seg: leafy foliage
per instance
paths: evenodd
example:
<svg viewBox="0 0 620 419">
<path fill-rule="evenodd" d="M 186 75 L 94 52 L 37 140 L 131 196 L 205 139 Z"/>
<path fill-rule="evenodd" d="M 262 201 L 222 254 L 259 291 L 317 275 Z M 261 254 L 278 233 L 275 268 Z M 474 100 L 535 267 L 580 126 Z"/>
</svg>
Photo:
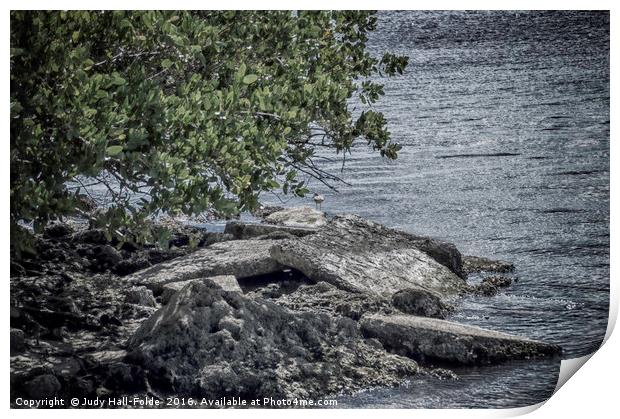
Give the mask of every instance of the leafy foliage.
<svg viewBox="0 0 620 419">
<path fill-rule="evenodd" d="M 68 11 L 13 11 L 11 17 L 11 224 L 34 221 L 36 231 L 50 220 L 85 209 L 81 198 L 88 188 L 68 188 L 68 182 L 98 184 L 110 189 L 112 204 L 97 214 L 96 223 L 113 232 L 159 212 L 195 214 L 214 209 L 226 215 L 257 206 L 259 193 L 277 188 L 300 196 L 306 194 L 308 175 L 327 183 L 335 178 L 313 164 L 316 147 L 330 147 L 339 153 L 349 152 L 355 139 L 364 139 L 384 157 L 396 158 L 399 145 L 391 143 L 384 116 L 370 107 L 383 93 L 381 85 L 369 79 L 379 75 L 389 76 L 402 73 L 408 59 L 387 53 L 381 59 L 373 58 L 366 50 L 367 35 L 377 26 L 374 13 L 351 11 L 292 12 L 186 11 Z M 368 109 L 353 119 L 348 103 L 355 94 Z"/>
</svg>

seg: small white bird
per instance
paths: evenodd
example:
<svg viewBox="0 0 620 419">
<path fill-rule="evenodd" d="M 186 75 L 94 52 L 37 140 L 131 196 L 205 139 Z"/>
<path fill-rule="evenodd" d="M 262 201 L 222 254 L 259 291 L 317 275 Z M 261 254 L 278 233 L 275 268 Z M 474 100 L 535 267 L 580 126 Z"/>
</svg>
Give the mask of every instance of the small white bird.
<svg viewBox="0 0 620 419">
<path fill-rule="evenodd" d="M 322 203 L 325 199 L 323 196 L 316 193 L 315 192 L 313 199 L 316 205 L 316 208 L 320 210 L 321 209 L 321 205 Z"/>
</svg>

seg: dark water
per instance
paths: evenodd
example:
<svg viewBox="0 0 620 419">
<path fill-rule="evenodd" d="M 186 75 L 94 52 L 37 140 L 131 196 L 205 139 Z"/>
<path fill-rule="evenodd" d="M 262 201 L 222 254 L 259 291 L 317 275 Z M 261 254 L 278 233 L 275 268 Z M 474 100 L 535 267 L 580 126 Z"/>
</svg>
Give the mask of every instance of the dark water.
<svg viewBox="0 0 620 419">
<path fill-rule="evenodd" d="M 338 195 L 313 182 L 315 190 L 327 196 L 323 208 L 331 213 L 352 212 L 390 226 L 451 241 L 464 253 L 514 261 L 520 281 L 496 298 L 465 298 L 453 320 L 557 343 L 564 347 L 564 358 L 576 358 L 598 349 L 607 326 L 609 291 L 609 17 L 607 12 L 562 12 L 381 12 L 378 31 L 371 38 L 371 48 L 378 56 L 384 49 L 410 56 L 410 65 L 404 76 L 386 81 L 385 96 L 377 106 L 388 118 L 393 138 L 404 146 L 396 162 L 385 161 L 360 144 L 348 158 L 342 177 L 352 186 L 340 185 Z M 533 404 L 550 396 L 557 379 L 557 364 L 523 364 L 462 371 L 459 383 L 416 380 L 403 389 L 370 391 L 342 401 L 350 406 L 438 407 L 490 405 L 508 407 Z M 340 170 L 340 162 L 323 165 L 328 170 Z M 287 204 L 298 205 L 300 200 L 289 200 Z"/>
<path fill-rule="evenodd" d="M 434 378 L 413 378 L 397 389 L 384 388 L 365 391 L 338 399 L 338 408 L 357 408 L 361 407 L 380 408 L 500 408 L 528 406 L 547 399 L 553 392 L 558 377 L 559 363 L 520 361 L 507 364 L 477 368 L 457 369 L 456 372 L 461 378 L 457 380 L 442 380 Z M 535 381 L 526 379 L 526 377 L 536 377 Z M 524 378 L 515 380 L 515 376 Z"/>
</svg>

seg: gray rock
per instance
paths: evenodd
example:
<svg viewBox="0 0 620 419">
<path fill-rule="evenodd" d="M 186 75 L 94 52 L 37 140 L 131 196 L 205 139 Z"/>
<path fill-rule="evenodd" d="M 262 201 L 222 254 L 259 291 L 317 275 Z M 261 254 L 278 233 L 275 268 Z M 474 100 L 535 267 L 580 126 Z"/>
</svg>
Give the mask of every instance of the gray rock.
<svg viewBox="0 0 620 419">
<path fill-rule="evenodd" d="M 252 239 L 259 240 L 287 240 L 296 239 L 296 236 L 295 236 L 288 232 L 282 231 L 274 231 L 269 233 L 255 237 Z"/>
<path fill-rule="evenodd" d="M 271 256 L 283 265 L 295 268 L 316 282 L 324 281 L 332 284 L 341 289 L 353 292 L 381 294 L 389 296 L 402 289 L 415 288 L 430 291 L 442 296 L 460 293 L 468 287 L 465 281 L 420 249 L 418 245 L 426 249 L 433 247 L 439 252 L 441 248 L 447 258 L 451 251 L 455 260 L 461 258 L 454 246 L 416 237 L 384 227 L 378 224 L 353 215 L 335 217 L 331 222 L 317 233 L 300 239 L 276 242 L 271 249 Z"/>
<path fill-rule="evenodd" d="M 72 237 L 72 241 L 79 243 L 102 244 L 109 243 L 105 233 L 102 229 L 89 229 L 76 232 Z"/>
<path fill-rule="evenodd" d="M 391 386 L 399 383 L 403 378 L 419 371 L 417 364 L 411 359 L 387 353 L 367 343 L 360 333 L 354 321 L 342 318 L 336 319 L 324 314 L 307 312 L 294 312 L 266 300 L 247 298 L 236 292 L 225 291 L 211 281 L 191 283 L 173 296 L 170 302 L 142 324 L 128 343 L 129 353 L 127 360 L 145 369 L 152 384 L 165 393 L 194 394 L 204 397 L 218 398 L 222 396 L 252 398 L 272 397 L 277 398 L 311 398 L 375 386 Z"/>
<path fill-rule="evenodd" d="M 334 316 L 342 316 L 350 318 L 357 321 L 366 313 L 389 313 L 396 312 L 390 303 L 388 298 L 372 293 L 353 293 L 340 289 L 333 285 L 326 282 L 318 282 L 320 283 L 309 285 L 302 285 L 293 292 L 284 294 L 280 293 L 272 296 L 277 298 L 278 304 L 296 311 L 305 311 L 325 313 Z M 263 288 L 262 294 L 267 296 Z"/>
<path fill-rule="evenodd" d="M 213 232 L 204 232 L 198 244 L 199 247 L 206 247 L 216 243 L 228 241 L 235 239 L 233 235 L 227 233 Z"/>
<path fill-rule="evenodd" d="M 25 383 L 24 384 L 24 389 L 27 395 L 34 399 L 41 399 L 55 397 L 61 389 L 61 385 L 57 378 L 52 374 L 42 374 Z"/>
<path fill-rule="evenodd" d="M 89 196 L 87 195 L 82 194 L 78 194 L 76 197 L 77 201 L 77 207 L 80 208 L 89 213 L 95 211 L 99 206 L 95 200 Z"/>
<path fill-rule="evenodd" d="M 279 271 L 284 268 L 270 256 L 269 249 L 276 241 L 266 240 L 259 241 L 253 240 L 235 240 L 215 244 L 178 258 L 152 266 L 124 278 L 134 285 L 144 285 L 153 290 L 156 295 L 161 293 L 163 284 L 220 275 L 233 275 L 238 278 L 244 278 Z"/>
<path fill-rule="evenodd" d="M 297 207 L 293 208 L 288 208 L 272 213 L 265 218 L 265 222 L 268 223 L 287 226 L 299 227 L 316 228 L 321 227 L 327 224 L 327 219 L 324 212 L 308 207 Z"/>
<path fill-rule="evenodd" d="M 122 260 L 115 265 L 112 270 L 116 274 L 120 276 L 125 276 L 150 266 L 148 258 L 142 253 L 132 255 L 129 259 Z"/>
<path fill-rule="evenodd" d="M 558 346 L 507 334 L 441 320 L 407 315 L 389 316 L 375 314 L 368 316 L 364 316 L 360 322 L 361 329 L 365 336 L 378 339 L 386 348 L 399 354 L 409 356 L 423 362 L 437 361 L 460 364 L 485 364 L 496 363 L 513 359 L 524 359 L 540 356 L 561 356 L 561 348 Z"/>
<path fill-rule="evenodd" d="M 144 374 L 140 367 L 122 362 L 111 363 L 103 364 L 101 368 L 105 371 L 101 372 L 104 377 L 103 387 L 107 389 L 130 391 L 141 388 L 144 382 Z"/>
<path fill-rule="evenodd" d="M 471 291 L 475 294 L 481 296 L 491 297 L 497 295 L 499 291 L 498 287 L 497 287 L 490 283 L 486 282 L 480 282 L 482 283 L 476 285 L 472 287 Z"/>
<path fill-rule="evenodd" d="M 191 283 L 196 282 L 203 282 L 203 279 L 192 279 L 183 281 L 167 283 L 161 287 L 161 294 L 158 296 L 163 306 L 164 305 L 168 304 L 174 295 L 186 286 Z"/>
<path fill-rule="evenodd" d="M 231 291 L 242 292 L 242 291 L 235 277 L 231 275 L 222 275 L 210 277 L 190 280 L 165 284 L 162 288 L 161 300 L 162 304 L 168 304 L 171 299 L 174 295 L 190 283 L 197 282 L 211 281 L 226 291 Z"/>
<path fill-rule="evenodd" d="M 284 207 L 280 206 L 259 205 L 261 206 L 252 212 L 252 215 L 259 218 L 264 218 L 275 212 L 277 212 L 285 209 Z"/>
<path fill-rule="evenodd" d="M 25 350 L 25 336 L 23 331 L 19 329 L 11 328 L 10 331 L 10 351 L 11 355 L 20 353 Z"/>
<path fill-rule="evenodd" d="M 48 238 L 53 238 L 55 239 L 65 237 L 71 235 L 74 231 L 72 227 L 68 224 L 64 223 L 55 223 L 46 227 L 44 231 L 44 236 Z"/>
<path fill-rule="evenodd" d="M 117 249 L 110 245 L 101 245 L 93 248 L 94 259 L 91 264 L 92 268 L 96 270 L 101 271 L 114 268 L 117 264 L 123 260 L 121 253 Z"/>
<path fill-rule="evenodd" d="M 128 303 L 142 306 L 151 307 L 156 307 L 157 305 L 152 290 L 149 289 L 143 286 L 139 286 L 135 287 L 132 287 L 125 292 L 125 299 Z"/>
<path fill-rule="evenodd" d="M 509 262 L 492 260 L 487 258 L 474 256 L 463 256 L 463 270 L 466 274 L 486 271 L 491 272 L 498 272 L 502 273 L 514 271 L 514 265 Z"/>
<path fill-rule="evenodd" d="M 490 284 L 496 287 L 503 288 L 510 286 L 512 284 L 512 280 L 510 277 L 502 276 L 488 276 L 490 277 L 485 277 L 482 282 L 485 282 Z"/>
<path fill-rule="evenodd" d="M 10 319 L 12 320 L 16 320 L 21 318 L 22 316 L 21 310 L 18 308 L 14 306 L 10 306 Z"/>
<path fill-rule="evenodd" d="M 452 307 L 444 303 L 439 296 L 427 291 L 420 289 L 410 288 L 396 292 L 392 297 L 392 304 L 398 309 L 404 313 L 419 316 L 438 318 L 444 318 L 452 311 Z"/>
<path fill-rule="evenodd" d="M 302 237 L 307 235 L 316 233 L 316 228 L 300 227 L 282 226 L 270 224 L 251 224 L 238 221 L 228 221 L 225 228 L 225 233 L 232 235 L 236 240 L 244 240 L 261 236 L 270 235 L 275 239 L 278 237 L 273 234 L 285 234 L 296 237 Z"/>
<path fill-rule="evenodd" d="M 509 287 L 512 283 L 512 278 L 504 276 L 490 276 L 484 278 L 480 283 L 471 287 L 471 291 L 475 294 L 485 296 L 494 296 L 498 294 L 501 288 Z"/>
<path fill-rule="evenodd" d="M 93 363 L 104 364 L 119 362 L 121 362 L 128 353 L 124 350 L 104 350 L 100 351 L 97 351 L 84 354 L 84 358 Z"/>
</svg>

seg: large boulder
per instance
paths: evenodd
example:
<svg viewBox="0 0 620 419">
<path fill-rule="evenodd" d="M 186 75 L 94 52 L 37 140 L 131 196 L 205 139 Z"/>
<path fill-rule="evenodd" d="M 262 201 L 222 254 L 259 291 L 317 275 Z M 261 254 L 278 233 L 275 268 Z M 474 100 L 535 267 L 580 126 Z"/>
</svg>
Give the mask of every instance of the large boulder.
<svg viewBox="0 0 620 419">
<path fill-rule="evenodd" d="M 277 241 L 271 249 L 271 256 L 283 265 L 295 268 L 316 282 L 323 281 L 347 291 L 388 295 L 409 288 L 421 289 L 443 296 L 464 292 L 468 284 L 453 271 L 460 272 L 460 254 L 453 245 L 415 236 L 387 228 L 381 225 L 354 215 L 337 216 L 317 233 L 297 240 Z M 427 252 L 440 256 L 439 260 L 447 263 L 453 270 L 438 261 Z"/>
<path fill-rule="evenodd" d="M 269 250 L 275 242 L 271 240 L 236 240 L 217 243 L 184 256 L 152 266 L 125 277 L 127 281 L 135 285 L 144 285 L 150 288 L 157 294 L 161 293 L 162 286 L 167 283 L 178 282 L 193 279 L 221 275 L 233 275 L 238 278 L 245 278 L 279 271 L 284 268 L 270 256 Z"/>
<path fill-rule="evenodd" d="M 192 282 L 175 294 L 169 303 L 142 324 L 128 343 L 129 353 L 126 361 L 139 365 L 147 371 L 150 384 L 164 393 L 195 395 L 214 399 L 226 396 L 252 399 L 265 397 L 284 398 L 311 398 L 375 386 L 396 385 L 404 377 L 418 372 L 418 366 L 414 360 L 388 353 L 368 343 L 361 335 L 354 321 L 313 312 L 294 312 L 261 298 L 250 299 L 237 292 L 225 291 L 210 280 Z"/>
<path fill-rule="evenodd" d="M 174 295 L 190 283 L 195 282 L 199 282 L 210 281 L 221 287 L 224 291 L 230 291 L 243 292 L 236 278 L 231 275 L 220 275 L 207 278 L 195 279 L 178 282 L 174 282 L 165 284 L 162 289 L 161 300 L 162 304 L 168 304 Z"/>
<path fill-rule="evenodd" d="M 272 213 L 265 218 L 265 222 L 268 223 L 287 226 L 298 227 L 316 228 L 321 227 L 327 224 L 327 219 L 324 212 L 308 207 L 296 207 L 285 209 Z"/>
<path fill-rule="evenodd" d="M 243 240 L 268 235 L 272 236 L 277 233 L 281 233 L 295 237 L 302 237 L 307 235 L 316 233 L 316 228 L 303 227 L 285 226 L 264 223 L 258 224 L 245 223 L 240 221 L 228 221 L 225 227 L 225 233 L 232 235 L 236 240 Z"/>
<path fill-rule="evenodd" d="M 561 356 L 561 348 L 558 346 L 503 333 L 497 332 L 437 319 L 404 315 L 389 316 L 377 314 L 362 317 L 360 324 L 363 333 L 368 337 L 378 339 L 387 349 L 399 354 L 411 357 L 422 362 L 431 362 L 436 361 L 459 364 L 490 364 L 515 359 L 523 359 L 539 356 Z"/>
</svg>

